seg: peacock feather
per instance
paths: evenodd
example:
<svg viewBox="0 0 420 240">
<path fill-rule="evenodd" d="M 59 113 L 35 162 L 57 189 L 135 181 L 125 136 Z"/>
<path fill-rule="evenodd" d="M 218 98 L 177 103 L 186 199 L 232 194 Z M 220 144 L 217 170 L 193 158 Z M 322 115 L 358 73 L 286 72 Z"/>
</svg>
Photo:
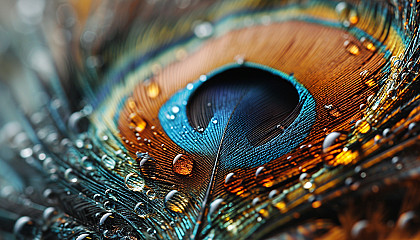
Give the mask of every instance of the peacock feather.
<svg viewBox="0 0 420 240">
<path fill-rule="evenodd" d="M 0 32 L 0 96 L 1 100 L 0 173 L 0 239 L 305 239 L 420 239 L 420 184 L 419 139 L 420 99 L 418 71 L 420 66 L 419 0 L 365 0 L 334 1 L 320 0 L 243 1 L 153 0 L 142 1 L 70 0 L 8 0 L 1 3 Z"/>
</svg>

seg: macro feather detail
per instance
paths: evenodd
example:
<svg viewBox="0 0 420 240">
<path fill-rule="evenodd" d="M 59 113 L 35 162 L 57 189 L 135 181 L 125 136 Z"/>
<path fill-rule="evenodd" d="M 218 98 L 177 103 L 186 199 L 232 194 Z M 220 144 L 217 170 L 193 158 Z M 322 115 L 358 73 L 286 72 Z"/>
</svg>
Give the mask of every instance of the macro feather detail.
<svg viewBox="0 0 420 240">
<path fill-rule="evenodd" d="M 3 67 L 0 75 L 1 89 L 0 208 L 0 239 L 334 239 L 387 239 L 419 237 L 419 200 L 418 123 L 420 116 L 418 81 L 419 56 L 419 3 L 415 1 L 234 1 L 161 1 L 32 1 L 19 0 L 16 4 L 5 2 L 17 15 L 6 14 L 1 18 L 0 33 L 6 32 L 8 37 L 0 38 L 0 53 L 12 70 Z"/>
</svg>

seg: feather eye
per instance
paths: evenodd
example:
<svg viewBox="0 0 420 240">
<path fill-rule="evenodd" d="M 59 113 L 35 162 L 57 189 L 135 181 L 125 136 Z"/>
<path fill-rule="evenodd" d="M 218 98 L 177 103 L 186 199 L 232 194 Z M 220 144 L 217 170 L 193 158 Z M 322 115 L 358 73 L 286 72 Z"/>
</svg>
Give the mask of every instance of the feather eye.
<svg viewBox="0 0 420 240">
<path fill-rule="evenodd" d="M 11 141 L 10 149 L 0 154 L 7 161 L 0 161 L 4 171 L 0 171 L 0 233 L 10 232 L 22 239 L 201 239 L 310 238 L 374 238 L 380 230 L 384 236 L 393 237 L 393 226 L 378 223 L 379 202 L 387 207 L 398 201 L 402 207 L 385 213 L 383 219 L 395 222 L 402 211 L 417 210 L 417 202 L 405 203 L 403 198 L 393 196 L 395 188 L 413 198 L 407 189 L 417 188 L 418 164 L 409 150 L 418 146 L 418 117 L 419 3 L 411 2 L 356 1 L 342 2 L 317 0 L 301 1 L 159 1 L 75 1 L 46 4 L 50 10 L 57 4 L 51 20 L 47 11 L 44 29 L 53 29 L 47 39 L 57 63 L 57 74 L 45 66 L 53 62 L 39 45 L 22 60 L 37 71 L 38 81 L 33 82 L 43 95 L 32 103 L 33 110 L 15 108 L 26 133 L 13 124 L 4 127 L 5 141 Z M 20 0 L 16 8 L 23 20 L 12 25 L 22 30 L 20 24 L 30 24 L 36 14 Z M 403 220 L 416 215 L 409 212 L 401 215 L 395 228 L 404 228 Z M 25 50 L 16 45 L 13 50 L 20 56 L 26 56 Z M 367 202 L 367 210 L 354 204 Z M 19 174 L 9 173 L 10 164 Z M 404 188 L 398 189 L 401 180 Z"/>
</svg>

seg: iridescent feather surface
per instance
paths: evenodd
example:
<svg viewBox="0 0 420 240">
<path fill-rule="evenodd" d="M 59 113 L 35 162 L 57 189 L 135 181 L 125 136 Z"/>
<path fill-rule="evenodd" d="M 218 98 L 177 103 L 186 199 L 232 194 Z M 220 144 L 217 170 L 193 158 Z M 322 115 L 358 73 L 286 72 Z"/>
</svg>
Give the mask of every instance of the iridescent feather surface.
<svg viewBox="0 0 420 240">
<path fill-rule="evenodd" d="M 420 200 L 419 123 L 420 118 L 419 65 L 419 1 L 339 1 L 311 0 L 267 1 L 127 0 L 115 1 L 97 0 L 77 1 L 20 0 L 2 2 L 0 29 L 0 95 L 1 100 L 0 171 L 0 239 L 335 239 L 420 239 Z"/>
</svg>

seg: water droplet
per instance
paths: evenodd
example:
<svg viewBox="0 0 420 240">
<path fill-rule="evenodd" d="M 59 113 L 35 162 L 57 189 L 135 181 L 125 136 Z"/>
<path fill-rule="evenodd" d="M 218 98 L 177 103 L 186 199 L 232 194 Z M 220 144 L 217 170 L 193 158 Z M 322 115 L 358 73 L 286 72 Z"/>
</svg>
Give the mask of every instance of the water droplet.
<svg viewBox="0 0 420 240">
<path fill-rule="evenodd" d="M 209 222 L 216 217 L 222 208 L 225 204 L 224 199 L 220 198 L 216 199 L 210 204 L 208 215 L 208 218 Z"/>
<path fill-rule="evenodd" d="M 105 208 L 109 210 L 111 210 L 115 209 L 116 206 L 114 201 L 112 200 L 107 200 L 109 201 L 105 201 L 103 205 L 104 207 Z"/>
<path fill-rule="evenodd" d="M 88 117 L 89 116 L 82 111 L 78 111 L 71 114 L 68 121 L 68 128 L 72 130 L 77 133 L 82 133 L 87 131 L 90 123 Z"/>
<path fill-rule="evenodd" d="M 323 142 L 322 148 L 324 153 L 330 152 L 332 150 L 336 148 L 334 146 L 338 143 L 343 141 L 348 137 L 344 134 L 339 132 L 330 132 L 325 138 Z"/>
<path fill-rule="evenodd" d="M 189 156 L 181 154 L 179 154 L 174 158 L 173 163 L 173 171 L 178 174 L 183 175 L 190 175 L 193 169 L 194 163 L 193 158 L 192 160 Z"/>
<path fill-rule="evenodd" d="M 245 63 L 245 57 L 242 55 L 236 55 L 234 59 L 237 64 L 242 65 Z"/>
<path fill-rule="evenodd" d="M 77 237 L 76 240 L 86 240 L 84 239 L 88 240 L 86 239 L 91 239 L 90 234 L 84 233 L 86 234 L 82 234 Z"/>
<path fill-rule="evenodd" d="M 78 183 L 78 178 L 76 174 L 72 168 L 68 168 L 68 170 L 67 168 L 64 174 L 66 180 L 71 183 Z"/>
<path fill-rule="evenodd" d="M 415 234 L 420 228 L 420 219 L 418 215 L 413 211 L 409 211 L 404 213 L 403 213 L 399 216 L 396 226 L 400 229 L 411 234 Z"/>
<path fill-rule="evenodd" d="M 186 87 L 188 90 L 192 90 L 194 86 L 192 83 L 188 83 Z"/>
<path fill-rule="evenodd" d="M 94 194 L 93 196 L 93 200 L 97 203 L 103 202 L 102 201 L 103 198 L 101 194 Z"/>
<path fill-rule="evenodd" d="M 277 196 L 279 192 L 278 191 L 274 189 L 275 190 L 270 191 L 270 192 L 268 196 L 269 199 L 275 198 Z"/>
<path fill-rule="evenodd" d="M 13 232 L 15 236 L 20 237 L 23 239 L 34 239 L 34 236 L 35 238 L 37 232 L 37 228 L 34 221 L 29 217 L 27 216 L 23 216 L 16 220 L 16 221 L 13 228 Z"/>
<path fill-rule="evenodd" d="M 369 228 L 369 222 L 366 220 L 360 220 L 354 224 L 351 230 L 351 236 L 355 239 L 377 239 L 377 234 L 374 230 L 370 229 Z"/>
<path fill-rule="evenodd" d="M 261 199 L 257 197 L 252 200 L 252 204 L 253 206 L 257 205 L 260 201 Z"/>
<path fill-rule="evenodd" d="M 360 41 L 361 41 L 362 45 L 368 50 L 373 52 L 374 50 L 375 52 L 376 48 L 375 46 L 371 41 L 364 37 L 362 37 Z"/>
<path fill-rule="evenodd" d="M 158 96 L 160 92 L 160 88 L 158 84 L 154 81 L 148 81 L 146 88 L 147 96 L 152 99 L 157 97 Z"/>
<path fill-rule="evenodd" d="M 369 123 L 365 120 L 361 119 L 363 120 L 358 120 L 355 125 L 355 127 L 360 133 L 364 134 L 370 131 L 371 127 Z"/>
<path fill-rule="evenodd" d="M 299 180 L 301 183 L 303 188 L 308 191 L 311 192 L 313 192 L 315 189 L 315 185 L 312 180 L 308 173 L 303 173 L 299 176 Z"/>
<path fill-rule="evenodd" d="M 130 128 L 131 128 L 138 132 L 142 132 L 146 127 L 147 125 L 146 121 L 143 120 L 139 115 L 135 113 L 131 113 L 129 116 L 130 126 L 129 124 Z"/>
<path fill-rule="evenodd" d="M 156 192 L 154 190 L 150 189 L 146 191 L 146 194 L 149 199 L 149 200 L 153 200 L 156 199 Z"/>
<path fill-rule="evenodd" d="M 331 104 L 327 105 L 325 105 L 324 108 L 327 109 L 329 116 L 334 117 L 332 118 L 337 118 L 341 116 L 341 111 L 335 106 Z"/>
<path fill-rule="evenodd" d="M 58 171 L 58 167 L 52 158 L 49 157 L 45 159 L 43 163 L 43 167 L 46 172 L 52 174 L 57 172 Z"/>
<path fill-rule="evenodd" d="M 89 171 L 94 170 L 95 168 L 95 167 L 94 163 L 92 159 L 86 156 L 83 156 L 80 161 L 80 165 L 85 169 Z"/>
<path fill-rule="evenodd" d="M 32 156 L 33 152 L 34 151 L 30 148 L 24 148 L 26 149 L 22 149 L 20 152 L 20 156 L 23 158 L 28 158 Z"/>
<path fill-rule="evenodd" d="M 346 40 L 343 45 L 344 45 L 344 46 L 349 53 L 353 55 L 359 55 L 360 53 L 360 48 L 354 43 L 348 40 Z"/>
<path fill-rule="evenodd" d="M 226 175 L 225 179 L 224 186 L 228 192 L 235 193 L 238 195 L 242 194 L 244 192 L 244 188 L 242 184 L 242 182 L 243 180 L 233 173 L 230 173 Z"/>
<path fill-rule="evenodd" d="M 149 215 L 149 211 L 148 210 L 145 203 L 141 202 L 138 202 L 140 203 L 137 203 L 134 209 L 134 210 L 137 214 L 139 217 L 144 218 L 148 216 Z"/>
<path fill-rule="evenodd" d="M 338 16 L 339 20 L 343 25 L 343 26 L 348 27 L 355 24 L 359 21 L 358 13 L 357 12 L 352 6 L 345 2 L 339 2 L 336 6 L 336 8 L 335 9 Z"/>
<path fill-rule="evenodd" d="M 256 170 L 255 177 L 257 183 L 265 187 L 270 187 L 274 185 L 275 181 L 274 182 L 274 177 L 271 172 L 271 171 L 262 166 Z"/>
<path fill-rule="evenodd" d="M 144 181 L 143 179 L 138 177 L 138 174 L 134 173 L 129 173 L 125 178 L 125 184 L 129 190 L 134 191 L 142 191 L 144 187 Z"/>
<path fill-rule="evenodd" d="M 178 106 L 173 106 L 171 109 L 171 111 L 175 114 L 177 114 L 180 110 Z"/>
<path fill-rule="evenodd" d="M 138 156 L 137 161 L 139 162 L 140 172 L 141 173 L 143 177 L 154 179 L 156 179 L 156 172 L 157 164 L 155 160 L 146 153 L 140 153 L 136 155 Z"/>
<path fill-rule="evenodd" d="M 112 213 L 106 213 L 100 218 L 99 225 L 101 226 L 105 224 L 107 223 L 105 222 L 111 221 L 114 217 L 113 218 Z"/>
<path fill-rule="evenodd" d="M 114 169 L 116 165 L 116 161 L 112 158 L 107 155 L 103 155 L 101 158 L 101 161 L 102 165 L 109 169 Z"/>
<path fill-rule="evenodd" d="M 213 118 L 212 121 L 213 124 L 217 124 L 217 122 L 218 122 L 216 118 Z"/>
<path fill-rule="evenodd" d="M 51 221 L 58 213 L 58 211 L 53 207 L 50 207 L 46 208 L 43 212 L 43 216 L 42 214 L 44 221 L 50 222 L 48 221 Z"/>
<path fill-rule="evenodd" d="M 199 38 L 205 38 L 210 37 L 213 33 L 214 29 L 212 24 L 209 22 L 203 21 L 205 22 L 200 22 L 195 24 L 194 30 L 194 34 Z"/>
<path fill-rule="evenodd" d="M 184 212 L 186 208 L 188 203 L 188 199 L 186 195 L 176 190 L 172 190 L 166 195 L 165 200 L 165 207 L 171 211 L 178 213 L 182 213 Z"/>
</svg>

